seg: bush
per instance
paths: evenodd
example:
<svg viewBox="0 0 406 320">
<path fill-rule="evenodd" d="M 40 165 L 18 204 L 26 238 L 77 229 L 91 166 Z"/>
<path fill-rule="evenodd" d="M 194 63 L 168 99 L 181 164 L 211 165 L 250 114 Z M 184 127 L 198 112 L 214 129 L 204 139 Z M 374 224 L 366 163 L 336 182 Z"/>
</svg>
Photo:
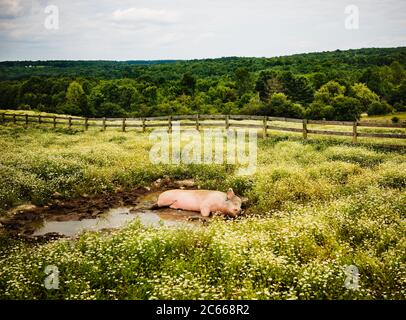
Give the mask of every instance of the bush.
<svg viewBox="0 0 406 320">
<path fill-rule="evenodd" d="M 102 103 L 99 110 L 97 110 L 97 116 L 102 117 L 125 117 L 126 115 L 126 111 L 117 104 L 116 103 L 104 102 L 106 103 Z"/>
<path fill-rule="evenodd" d="M 399 118 L 395 116 L 396 117 L 392 117 L 391 121 L 393 121 L 391 122 L 396 124 L 400 122 L 400 119 Z"/>
<path fill-rule="evenodd" d="M 329 105 L 326 105 L 322 102 L 318 101 L 314 101 L 314 102 L 310 104 L 310 106 L 306 109 L 305 114 L 308 119 L 320 120 L 324 119 L 325 120 L 333 120 L 335 116 L 335 112 L 333 107 Z"/>
<path fill-rule="evenodd" d="M 350 97 L 342 96 L 338 96 L 333 99 L 332 107 L 333 105 L 335 112 L 335 119 L 338 120 L 351 121 L 359 119 L 362 111 L 362 106 L 359 100 Z"/>
<path fill-rule="evenodd" d="M 367 111 L 368 115 L 384 115 L 390 113 L 392 113 L 394 110 L 395 109 L 386 102 L 385 101 L 381 102 L 372 102 Z"/>
<path fill-rule="evenodd" d="M 79 116 L 83 113 L 82 112 L 81 108 L 77 105 L 70 103 L 64 103 L 66 104 L 58 105 L 56 109 L 56 113 L 62 114 L 66 114 L 70 115 Z"/>
</svg>

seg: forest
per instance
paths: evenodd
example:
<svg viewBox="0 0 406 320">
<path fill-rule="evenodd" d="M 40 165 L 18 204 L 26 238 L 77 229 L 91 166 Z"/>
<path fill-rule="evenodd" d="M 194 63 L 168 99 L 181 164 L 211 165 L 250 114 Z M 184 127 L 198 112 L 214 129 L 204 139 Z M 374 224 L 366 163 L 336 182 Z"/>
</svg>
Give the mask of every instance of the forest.
<svg viewBox="0 0 406 320">
<path fill-rule="evenodd" d="M 269 58 L 248 58 L 230 57 L 200 60 L 122 61 L 10 61 L 0 62 L 0 109 L 32 110 L 89 117 L 140 117 L 185 114 L 247 114 L 333 120 L 356 120 L 364 113 L 371 115 L 383 115 L 406 110 L 406 47 L 393 48 L 376 48 L 302 54 Z"/>
</svg>

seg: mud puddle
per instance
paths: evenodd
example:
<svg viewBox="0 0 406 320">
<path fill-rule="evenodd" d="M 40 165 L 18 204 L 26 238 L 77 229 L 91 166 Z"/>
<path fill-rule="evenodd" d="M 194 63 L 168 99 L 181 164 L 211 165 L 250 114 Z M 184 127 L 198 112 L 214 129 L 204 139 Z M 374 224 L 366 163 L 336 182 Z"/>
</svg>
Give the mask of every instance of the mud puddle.
<svg viewBox="0 0 406 320">
<path fill-rule="evenodd" d="M 85 231 L 101 231 L 115 229 L 119 229 L 124 227 L 134 220 L 139 219 L 142 225 L 150 227 L 159 227 L 164 226 L 171 227 L 184 226 L 192 223 L 184 213 L 172 212 L 172 209 L 148 210 L 135 210 L 131 208 L 122 207 L 120 208 L 111 209 L 107 212 L 93 219 L 84 219 L 76 221 L 57 221 L 45 220 L 40 227 L 35 230 L 32 236 L 44 236 L 48 234 L 57 234 L 68 237 L 74 237 L 79 235 Z"/>
<path fill-rule="evenodd" d="M 160 185 L 158 190 L 151 188 L 141 188 L 126 192 L 122 191 L 100 197 L 86 197 L 64 202 L 58 200 L 48 206 L 27 208 L 17 211 L 9 218 L 0 222 L 8 235 L 33 240 L 45 240 L 63 237 L 75 237 L 86 231 L 104 231 L 122 228 L 138 218 L 142 225 L 150 227 L 176 227 L 191 226 L 202 223 L 200 213 L 155 207 L 156 201 L 160 193 L 167 189 Z"/>
</svg>

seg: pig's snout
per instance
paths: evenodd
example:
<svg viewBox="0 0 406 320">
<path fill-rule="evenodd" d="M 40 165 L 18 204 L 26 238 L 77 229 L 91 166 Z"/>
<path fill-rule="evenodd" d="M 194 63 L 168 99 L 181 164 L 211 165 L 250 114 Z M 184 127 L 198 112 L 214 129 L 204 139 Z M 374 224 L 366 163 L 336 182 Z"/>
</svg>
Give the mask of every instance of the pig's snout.
<svg viewBox="0 0 406 320">
<path fill-rule="evenodd" d="M 241 214 L 241 210 L 242 212 L 241 208 L 232 208 L 230 209 L 229 210 L 229 215 L 233 217 L 235 217 Z"/>
</svg>

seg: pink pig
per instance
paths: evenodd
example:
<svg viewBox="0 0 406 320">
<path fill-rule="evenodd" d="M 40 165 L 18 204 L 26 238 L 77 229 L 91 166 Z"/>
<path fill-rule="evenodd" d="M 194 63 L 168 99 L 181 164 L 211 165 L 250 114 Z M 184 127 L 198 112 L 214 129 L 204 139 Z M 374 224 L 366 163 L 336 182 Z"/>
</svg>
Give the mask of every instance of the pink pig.
<svg viewBox="0 0 406 320">
<path fill-rule="evenodd" d="M 231 187 L 226 193 L 218 191 L 202 190 L 171 190 L 163 192 L 159 197 L 157 203 L 159 207 L 169 207 L 173 209 L 179 209 L 200 212 L 203 217 L 208 217 L 211 212 L 220 212 L 235 217 L 241 212 L 241 199 L 235 195 Z"/>
</svg>

